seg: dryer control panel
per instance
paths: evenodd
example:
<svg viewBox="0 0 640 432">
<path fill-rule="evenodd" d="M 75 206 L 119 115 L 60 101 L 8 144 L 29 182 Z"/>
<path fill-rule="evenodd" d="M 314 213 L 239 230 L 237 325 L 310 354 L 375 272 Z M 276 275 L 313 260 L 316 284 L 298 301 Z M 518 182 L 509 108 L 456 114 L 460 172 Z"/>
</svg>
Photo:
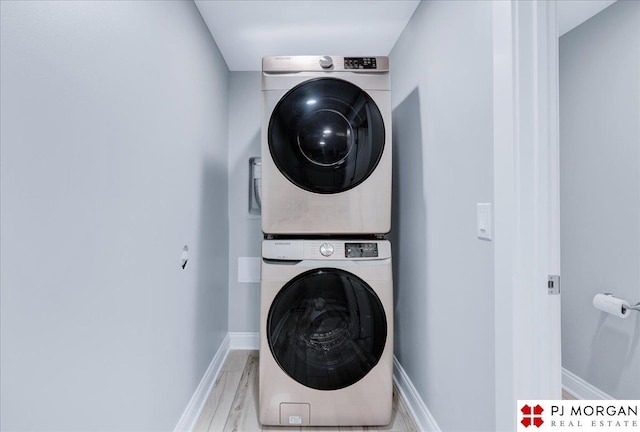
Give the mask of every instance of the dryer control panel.
<svg viewBox="0 0 640 432">
<path fill-rule="evenodd" d="M 377 69 L 377 62 L 376 57 L 344 57 L 344 69 Z"/>
<path fill-rule="evenodd" d="M 391 257 L 391 246 L 389 241 L 385 240 L 336 240 L 332 239 L 322 240 L 296 240 L 281 239 L 277 240 L 263 240 L 262 253 L 263 258 L 277 260 L 289 260 L 293 261 L 302 260 L 374 260 L 386 259 Z"/>
<path fill-rule="evenodd" d="M 353 57 L 334 56 L 265 56 L 262 60 L 262 72 L 268 74 L 279 74 L 291 72 L 316 72 L 320 71 L 329 73 L 333 72 L 366 73 L 372 73 L 377 74 L 389 72 L 389 58 L 385 56 Z"/>
</svg>

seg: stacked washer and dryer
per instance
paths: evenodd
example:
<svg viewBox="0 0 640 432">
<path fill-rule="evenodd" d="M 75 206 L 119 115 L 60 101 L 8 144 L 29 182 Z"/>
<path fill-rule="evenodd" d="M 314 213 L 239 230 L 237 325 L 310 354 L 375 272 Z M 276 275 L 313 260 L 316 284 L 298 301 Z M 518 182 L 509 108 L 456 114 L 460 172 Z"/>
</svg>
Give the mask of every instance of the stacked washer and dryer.
<svg viewBox="0 0 640 432">
<path fill-rule="evenodd" d="M 291 56 L 263 58 L 262 91 L 262 230 L 264 235 L 262 250 L 259 383 L 259 418 L 263 425 L 323 425 L 327 426 L 384 425 L 390 423 L 392 410 L 393 329 L 393 292 L 390 243 L 383 237 L 391 230 L 391 107 L 388 57 Z"/>
</svg>

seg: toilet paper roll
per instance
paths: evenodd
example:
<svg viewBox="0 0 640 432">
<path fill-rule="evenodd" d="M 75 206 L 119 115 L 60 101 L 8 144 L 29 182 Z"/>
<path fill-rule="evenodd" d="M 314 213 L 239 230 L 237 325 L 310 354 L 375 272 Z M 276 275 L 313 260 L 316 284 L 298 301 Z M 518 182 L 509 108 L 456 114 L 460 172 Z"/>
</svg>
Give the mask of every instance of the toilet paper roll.
<svg viewBox="0 0 640 432">
<path fill-rule="evenodd" d="M 593 305 L 595 308 L 621 318 L 626 318 L 630 314 L 629 303 L 623 300 L 610 295 L 600 294 L 596 294 L 593 299 Z"/>
</svg>

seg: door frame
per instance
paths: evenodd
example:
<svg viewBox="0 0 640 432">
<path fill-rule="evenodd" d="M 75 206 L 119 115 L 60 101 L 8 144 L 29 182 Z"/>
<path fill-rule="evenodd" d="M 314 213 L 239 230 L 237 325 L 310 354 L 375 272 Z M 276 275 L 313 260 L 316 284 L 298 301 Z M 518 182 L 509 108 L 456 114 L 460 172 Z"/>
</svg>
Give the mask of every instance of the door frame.
<svg viewBox="0 0 640 432">
<path fill-rule="evenodd" d="M 558 42 L 555 1 L 522 2 L 511 0 L 492 2 L 493 30 L 494 168 L 494 228 L 495 384 L 496 430 L 513 430 L 517 422 L 517 399 L 561 399 L 561 364 L 560 295 L 548 295 L 547 277 L 560 272 L 559 210 L 558 85 Z"/>
</svg>

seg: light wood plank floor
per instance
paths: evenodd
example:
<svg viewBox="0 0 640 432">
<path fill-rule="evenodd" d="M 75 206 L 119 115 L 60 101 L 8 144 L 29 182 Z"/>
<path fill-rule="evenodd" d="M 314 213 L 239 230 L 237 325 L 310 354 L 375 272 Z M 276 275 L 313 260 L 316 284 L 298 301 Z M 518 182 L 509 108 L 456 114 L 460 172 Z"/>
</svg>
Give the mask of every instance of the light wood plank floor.
<svg viewBox="0 0 640 432">
<path fill-rule="evenodd" d="M 194 432 L 246 432 L 279 431 L 289 432 L 298 431 L 331 432 L 387 431 L 392 432 L 417 432 L 417 428 L 404 403 L 394 386 L 392 423 L 388 426 L 368 427 L 285 427 L 261 426 L 258 421 L 257 409 L 258 399 L 258 351 L 240 350 L 231 350 L 228 355 L 197 422 L 194 428 Z"/>
</svg>

